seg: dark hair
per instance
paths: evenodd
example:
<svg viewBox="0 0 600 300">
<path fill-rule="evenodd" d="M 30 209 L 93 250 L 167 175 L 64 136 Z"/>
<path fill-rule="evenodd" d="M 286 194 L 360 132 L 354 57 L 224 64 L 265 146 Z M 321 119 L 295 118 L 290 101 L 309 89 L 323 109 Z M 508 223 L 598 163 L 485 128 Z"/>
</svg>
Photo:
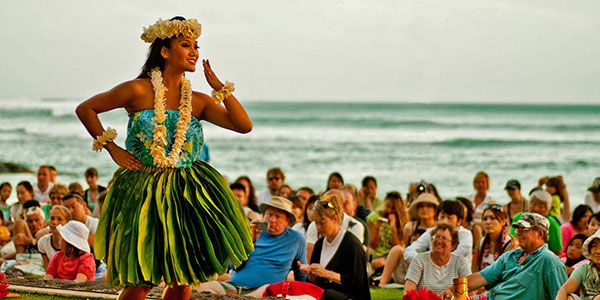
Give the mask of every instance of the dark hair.
<svg viewBox="0 0 600 300">
<path fill-rule="evenodd" d="M 296 193 L 301 190 L 303 190 L 307 192 L 311 195 L 315 194 L 314 193 L 314 190 L 307 186 L 305 186 L 298 188 L 296 191 Z"/>
<path fill-rule="evenodd" d="M 32 199 L 23 203 L 22 207 L 23 211 L 24 211 L 32 207 L 41 207 L 40 202 L 34 199 Z"/>
<path fill-rule="evenodd" d="M 72 258 L 79 257 L 85 253 L 86 252 L 77 248 L 71 244 L 65 241 L 66 247 L 66 248 L 64 251 L 65 256 L 69 257 L 67 258 Z"/>
<path fill-rule="evenodd" d="M 556 189 L 556 193 L 559 197 L 561 202 L 563 202 L 565 197 L 563 190 L 564 184 L 562 180 L 558 177 L 550 177 L 546 183 L 546 187 L 553 187 Z"/>
<path fill-rule="evenodd" d="M 238 182 L 235 182 L 233 183 L 229 186 L 231 190 L 243 190 L 245 194 L 245 186 L 242 184 Z"/>
<path fill-rule="evenodd" d="M 582 255 L 578 258 L 574 259 L 570 259 L 568 256 L 566 257 L 565 266 L 571 267 L 583 260 L 586 258 Z M 567 247 L 571 245 L 575 240 L 582 240 L 582 244 L 589 237 L 586 235 L 581 233 L 573 236 L 568 243 Z M 565 254 L 566 252 L 567 248 L 566 250 L 565 248 Z"/>
<path fill-rule="evenodd" d="M 458 220 L 463 220 L 464 214 L 463 206 L 462 205 L 459 201 L 455 200 L 445 200 L 438 206 L 437 210 L 436 217 L 442 212 L 443 212 L 447 215 L 456 215 Z"/>
<path fill-rule="evenodd" d="M 144 78 L 149 78 L 149 74 L 152 69 L 159 67 L 162 72 L 165 68 L 166 60 L 162 57 L 161 52 L 162 48 L 164 47 L 171 50 L 171 42 L 175 37 L 170 38 L 163 39 L 161 38 L 156 38 L 152 43 L 149 48 L 146 61 L 142 67 L 141 71 L 137 78 L 139 79 Z M 170 19 L 170 21 L 177 20 L 182 21 L 186 20 L 185 17 L 177 16 Z"/>
<path fill-rule="evenodd" d="M 585 204 L 582 204 L 577 206 L 574 210 L 570 221 L 573 226 L 577 226 L 579 222 L 589 210 L 593 215 L 593 211 L 590 206 Z"/>
<path fill-rule="evenodd" d="M 56 167 L 52 165 L 46 165 L 47 168 L 51 171 L 57 171 Z"/>
<path fill-rule="evenodd" d="M 462 197 L 456 197 L 455 200 L 460 201 L 461 204 L 464 205 L 467 209 L 466 221 L 470 224 L 473 220 L 473 214 L 474 210 L 471 201 L 466 198 Z"/>
<path fill-rule="evenodd" d="M 369 182 L 372 181 L 374 182 L 377 187 L 377 182 L 375 178 L 373 176 L 367 175 L 369 176 L 365 176 L 362 180 L 362 187 L 366 187 Z"/>
<path fill-rule="evenodd" d="M 8 182 L 2 182 L 0 185 L 0 189 L 5 188 L 3 187 L 7 186 L 11 188 L 12 188 L 12 185 Z"/>
<path fill-rule="evenodd" d="M 588 225 L 590 223 L 592 219 L 596 219 L 599 223 L 600 221 L 600 212 L 596 212 L 598 213 L 594 213 L 590 218 L 588 221 Z"/>
<path fill-rule="evenodd" d="M 485 208 L 482 215 L 482 219 L 486 211 L 491 211 L 494 215 L 494 217 L 500 221 L 505 220 L 505 225 L 501 232 L 496 239 L 495 252 L 499 257 L 506 249 L 507 245 L 503 242 L 505 238 L 508 231 L 508 226 L 510 222 L 507 221 L 508 217 L 506 213 L 501 209 L 496 209 L 491 207 Z M 478 244 L 479 249 L 476 260 L 476 268 L 480 270 L 483 259 L 483 251 L 487 246 L 491 244 L 491 235 L 487 233 L 484 236 L 480 247 Z"/>
<path fill-rule="evenodd" d="M 274 167 L 269 169 L 266 174 L 267 176 L 267 181 L 269 176 L 269 175 L 273 174 L 274 175 L 280 175 L 283 181 L 285 181 L 285 175 L 282 169 L 278 167 Z"/>
<path fill-rule="evenodd" d="M 32 185 L 29 181 L 22 181 L 17 184 L 17 187 L 22 186 L 24 188 L 33 195 L 34 195 L 34 189 Z"/>
<path fill-rule="evenodd" d="M 91 167 L 87 169 L 86 170 L 84 174 L 85 177 L 98 177 L 98 172 L 96 168 Z"/>
<path fill-rule="evenodd" d="M 236 183 L 240 183 L 241 180 L 244 180 L 248 182 L 249 186 L 249 195 L 247 195 L 248 199 L 248 201 L 247 206 L 251 209 L 256 212 L 260 212 L 260 211 L 257 205 L 257 200 L 255 188 L 252 181 L 248 176 L 244 175 L 242 175 L 235 180 Z"/>
<path fill-rule="evenodd" d="M 328 191 L 329 189 L 329 184 L 330 180 L 334 177 L 338 178 L 342 183 L 342 187 L 344 184 L 344 180 L 342 176 L 339 172 L 332 172 L 328 177 L 326 184 L 326 187 L 325 191 Z"/>
<path fill-rule="evenodd" d="M 431 232 L 432 236 L 433 237 L 438 232 L 436 231 L 444 230 L 448 230 L 452 238 L 452 245 L 454 249 L 458 246 L 459 242 L 459 234 L 457 228 L 449 224 L 443 223 L 439 223 L 435 225 Z"/>
<path fill-rule="evenodd" d="M 307 201 L 307 202 L 304 208 L 304 212 L 303 216 L 302 225 L 306 231 L 307 229 L 308 231 L 309 224 L 310 226 L 311 221 L 309 221 L 308 215 L 307 210 L 308 212 L 308 207 L 319 200 L 319 196 L 317 195 L 312 194 Z"/>
<path fill-rule="evenodd" d="M 75 192 L 70 192 L 66 194 L 62 197 L 63 202 L 64 201 L 74 198 L 82 202 L 85 202 L 83 198 L 79 193 Z"/>
</svg>

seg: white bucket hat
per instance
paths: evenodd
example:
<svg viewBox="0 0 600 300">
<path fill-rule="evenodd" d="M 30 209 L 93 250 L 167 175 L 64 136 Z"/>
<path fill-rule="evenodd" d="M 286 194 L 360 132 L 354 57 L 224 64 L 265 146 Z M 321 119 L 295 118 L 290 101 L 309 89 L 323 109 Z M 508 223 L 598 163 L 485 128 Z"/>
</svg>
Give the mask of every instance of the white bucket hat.
<svg viewBox="0 0 600 300">
<path fill-rule="evenodd" d="M 88 243 L 89 229 L 82 223 L 78 221 L 72 220 L 63 225 L 57 226 L 57 229 L 63 239 L 68 243 L 81 250 L 90 253 L 90 247 Z"/>
<path fill-rule="evenodd" d="M 592 242 L 596 239 L 600 239 L 600 229 L 599 229 L 592 235 L 585 240 L 582 247 L 582 253 L 584 257 L 590 260 L 591 260 L 591 255 L 589 247 Z"/>
</svg>

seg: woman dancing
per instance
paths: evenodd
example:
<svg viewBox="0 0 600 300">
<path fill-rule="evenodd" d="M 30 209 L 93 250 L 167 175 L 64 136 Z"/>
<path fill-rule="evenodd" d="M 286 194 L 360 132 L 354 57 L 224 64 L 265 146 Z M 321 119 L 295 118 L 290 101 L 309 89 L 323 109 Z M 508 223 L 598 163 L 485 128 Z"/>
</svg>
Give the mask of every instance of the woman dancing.
<svg viewBox="0 0 600 300">
<path fill-rule="evenodd" d="M 221 127 L 242 133 L 251 132 L 252 124 L 244 108 L 231 93 L 234 89 L 232 83 L 222 83 L 216 76 L 207 60 L 203 60 L 205 78 L 213 90 L 212 97 L 192 90 L 188 79 L 184 76 L 184 72 L 194 72 L 199 56 L 197 42 L 201 29 L 197 20 L 175 17 L 169 20 L 159 20 L 144 30 L 141 39 L 151 44 L 146 62 L 137 78 L 120 84 L 110 90 L 94 96 L 80 104 L 75 111 L 89 133 L 94 137 L 93 150 L 100 151 L 105 148 L 119 167 L 114 176 L 105 201 L 95 239 L 94 250 L 96 257 L 105 261 L 108 266 L 108 279 L 111 284 L 125 287 L 118 299 L 143 299 L 153 286 L 164 280 L 167 286 L 162 299 L 189 299 L 191 292 L 190 285 L 214 279 L 226 271 L 229 261 L 236 267 L 246 260 L 253 247 L 248 219 L 224 179 L 216 170 L 199 160 L 203 139 L 200 120 L 205 120 Z M 125 150 L 113 142 L 117 132 L 110 128 L 104 129 L 97 114 L 123 107 L 129 114 Z"/>
</svg>

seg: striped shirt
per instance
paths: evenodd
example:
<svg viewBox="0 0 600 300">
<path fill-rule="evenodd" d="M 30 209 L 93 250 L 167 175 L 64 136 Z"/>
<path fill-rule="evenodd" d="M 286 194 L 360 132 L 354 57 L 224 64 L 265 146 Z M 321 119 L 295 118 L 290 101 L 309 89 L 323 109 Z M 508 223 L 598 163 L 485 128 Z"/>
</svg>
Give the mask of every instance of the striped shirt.
<svg viewBox="0 0 600 300">
<path fill-rule="evenodd" d="M 445 265 L 440 267 L 434 264 L 430 257 L 431 251 L 428 251 L 417 255 L 411 262 L 408 270 L 405 279 L 413 282 L 417 285 L 416 289 L 425 288 L 439 294 L 449 287 L 453 285 L 452 280 L 455 278 L 469 276 L 471 272 L 469 265 L 464 257 L 452 253 L 449 262 Z"/>
</svg>

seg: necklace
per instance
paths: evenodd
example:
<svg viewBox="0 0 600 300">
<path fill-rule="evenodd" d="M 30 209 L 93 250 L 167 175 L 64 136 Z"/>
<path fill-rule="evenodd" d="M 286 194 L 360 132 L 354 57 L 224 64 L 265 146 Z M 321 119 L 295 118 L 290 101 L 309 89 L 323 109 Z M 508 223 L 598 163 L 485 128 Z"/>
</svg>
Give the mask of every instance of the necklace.
<svg viewBox="0 0 600 300">
<path fill-rule="evenodd" d="M 154 92 L 154 119 L 155 127 L 153 131 L 153 141 L 150 149 L 150 153 L 154 160 L 154 164 L 158 167 L 169 167 L 174 168 L 179 161 L 181 149 L 186 139 L 186 134 L 191 118 L 191 86 L 189 81 L 184 77 L 181 84 L 181 95 L 179 109 L 179 116 L 174 137 L 174 141 L 168 156 L 166 155 L 165 148 L 167 144 L 166 129 L 164 123 L 166 119 L 165 110 L 165 101 L 166 103 L 165 92 L 167 89 L 163 84 L 161 71 L 158 67 L 151 71 L 150 77 Z"/>
</svg>

